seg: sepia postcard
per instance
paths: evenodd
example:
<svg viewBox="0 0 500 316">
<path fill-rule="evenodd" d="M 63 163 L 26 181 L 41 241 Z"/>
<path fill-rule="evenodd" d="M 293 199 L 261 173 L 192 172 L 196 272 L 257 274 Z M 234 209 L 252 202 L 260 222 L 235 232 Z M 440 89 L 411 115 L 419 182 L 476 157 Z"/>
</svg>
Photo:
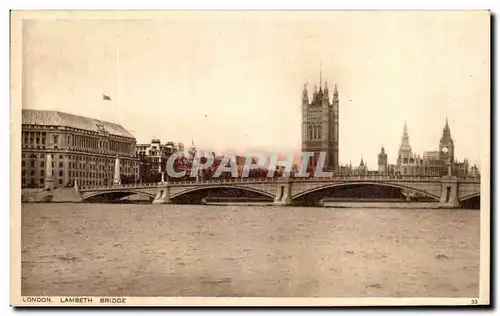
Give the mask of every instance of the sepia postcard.
<svg viewBox="0 0 500 316">
<path fill-rule="evenodd" d="M 11 306 L 317 306 L 490 305 L 490 11 L 11 11 Z"/>
</svg>

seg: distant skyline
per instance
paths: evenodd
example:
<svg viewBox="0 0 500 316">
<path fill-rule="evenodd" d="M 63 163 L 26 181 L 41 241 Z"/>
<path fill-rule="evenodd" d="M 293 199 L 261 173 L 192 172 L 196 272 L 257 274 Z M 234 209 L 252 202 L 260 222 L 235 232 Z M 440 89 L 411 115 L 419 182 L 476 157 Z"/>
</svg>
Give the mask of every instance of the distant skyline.
<svg viewBox="0 0 500 316">
<path fill-rule="evenodd" d="M 328 82 L 331 97 L 334 85 L 338 85 L 340 105 L 340 163 L 358 165 L 361 158 L 373 169 L 376 165 L 381 146 L 385 147 L 390 163 L 395 163 L 406 119 L 412 151 L 419 154 L 437 149 L 446 118 L 449 122 L 457 159 L 479 163 L 482 125 L 489 124 L 490 85 L 489 12 L 465 12 L 421 12 L 347 11 L 311 12 L 161 12 L 139 19 L 78 19 L 57 20 L 51 19 L 25 20 L 23 31 L 23 108 L 57 110 L 118 123 L 135 135 L 138 143 L 148 143 L 153 138 L 184 143 L 188 149 L 193 139 L 198 149 L 218 152 L 299 152 L 301 148 L 301 99 L 303 86 L 307 83 L 310 98 L 314 85 L 319 85 L 320 66 L 324 82 Z M 103 100 L 103 95 L 109 96 L 112 100 Z"/>
</svg>

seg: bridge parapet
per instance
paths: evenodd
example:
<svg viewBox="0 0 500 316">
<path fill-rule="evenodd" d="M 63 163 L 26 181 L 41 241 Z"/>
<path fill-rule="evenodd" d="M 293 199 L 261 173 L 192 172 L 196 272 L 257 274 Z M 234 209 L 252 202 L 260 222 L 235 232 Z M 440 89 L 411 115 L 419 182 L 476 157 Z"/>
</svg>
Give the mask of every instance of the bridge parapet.
<svg viewBox="0 0 500 316">
<path fill-rule="evenodd" d="M 407 192 L 419 193 L 441 201 L 442 205 L 455 206 L 460 201 L 479 195 L 480 187 L 479 177 L 465 177 L 461 178 L 453 177 L 401 176 L 361 175 L 357 176 L 346 176 L 303 178 L 240 178 L 182 181 L 177 181 L 153 183 L 123 184 L 104 186 L 88 186 L 80 188 L 74 187 L 83 199 L 101 194 L 134 193 L 140 193 L 155 197 L 155 203 L 169 203 L 172 198 L 200 190 L 206 190 L 221 187 L 245 190 L 259 193 L 274 199 L 276 204 L 286 205 L 290 204 L 299 197 L 304 197 L 310 193 L 335 187 L 354 185 L 378 185 L 394 187 Z"/>
<path fill-rule="evenodd" d="M 260 183 L 264 182 L 269 183 L 274 183 L 286 181 L 293 182 L 325 182 L 348 181 L 364 180 L 377 181 L 442 181 L 444 178 L 429 176 L 393 176 L 371 175 L 363 175 L 355 176 L 351 175 L 347 176 L 321 177 L 299 178 L 240 178 L 220 179 L 202 180 L 172 181 L 153 183 L 145 183 L 98 186 L 85 186 L 78 189 L 82 191 L 115 188 L 139 188 L 165 186 L 177 186 L 213 184 L 237 184 Z M 459 181 L 480 182 L 479 177 L 461 177 L 456 179 Z"/>
</svg>

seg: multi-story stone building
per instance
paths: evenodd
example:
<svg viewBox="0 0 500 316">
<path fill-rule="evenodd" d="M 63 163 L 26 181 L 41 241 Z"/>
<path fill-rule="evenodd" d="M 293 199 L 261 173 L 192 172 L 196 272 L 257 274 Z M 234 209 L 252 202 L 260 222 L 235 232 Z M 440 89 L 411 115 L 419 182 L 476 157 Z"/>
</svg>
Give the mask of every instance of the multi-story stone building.
<svg viewBox="0 0 500 316">
<path fill-rule="evenodd" d="M 311 102 L 308 96 L 307 88 L 304 84 L 302 99 L 302 152 L 314 152 L 316 155 L 309 160 L 309 167 L 314 169 L 318 161 L 319 152 L 326 152 L 325 169 L 331 171 L 338 171 L 339 165 L 339 96 L 336 84 L 335 85 L 332 102 L 330 102 L 329 93 L 327 83 L 322 88 L 321 75 L 320 76 L 320 87 L 318 92 L 315 86 Z"/>
<path fill-rule="evenodd" d="M 136 144 L 136 154 L 140 162 L 139 175 L 139 180 L 148 182 L 147 179 L 151 177 L 155 179 L 159 177 L 161 172 L 165 172 L 168 158 L 175 152 L 184 152 L 184 145 L 181 143 L 176 143 L 168 140 L 165 144 L 161 143 L 160 139 L 154 139 L 148 144 Z"/>
<path fill-rule="evenodd" d="M 92 185 L 109 185 L 113 183 L 115 162 L 118 156 L 120 163 L 120 176 L 132 178 L 138 176 L 138 160 L 135 155 L 135 137 L 118 124 L 56 111 L 40 110 L 22 110 L 22 187 L 41 188 L 51 189 L 55 187 L 73 186 L 76 182 L 79 186 Z"/>
</svg>

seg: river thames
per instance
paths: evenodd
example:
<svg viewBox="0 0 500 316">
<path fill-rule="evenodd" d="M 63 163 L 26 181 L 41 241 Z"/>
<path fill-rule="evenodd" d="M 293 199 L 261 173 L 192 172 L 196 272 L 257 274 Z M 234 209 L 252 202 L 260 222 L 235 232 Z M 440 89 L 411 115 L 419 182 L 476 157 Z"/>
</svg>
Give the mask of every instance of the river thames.
<svg viewBox="0 0 500 316">
<path fill-rule="evenodd" d="M 321 208 L 226 205 L 55 204 L 22 204 L 22 295 L 77 296 L 187 296 L 314 297 L 475 297 L 479 296 L 480 210 L 459 209 Z"/>
</svg>

